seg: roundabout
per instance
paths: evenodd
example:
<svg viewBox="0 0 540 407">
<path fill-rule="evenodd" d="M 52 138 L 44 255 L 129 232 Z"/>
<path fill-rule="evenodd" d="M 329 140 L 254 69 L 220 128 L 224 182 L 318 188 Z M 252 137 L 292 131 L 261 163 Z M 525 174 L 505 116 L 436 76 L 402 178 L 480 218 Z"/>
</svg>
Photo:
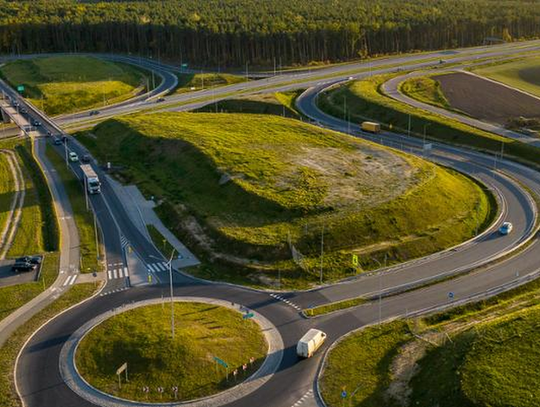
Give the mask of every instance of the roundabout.
<svg viewBox="0 0 540 407">
<path fill-rule="evenodd" d="M 162 298 L 131 303 L 96 316 L 73 333 L 62 348 L 60 356 L 60 372 L 65 382 L 80 396 L 99 405 L 151 405 L 155 403 L 175 405 L 203 406 L 218 405 L 254 391 L 268 380 L 277 369 L 282 357 L 283 343 L 280 334 L 270 321 L 255 311 L 226 301 L 196 297 L 174 297 L 174 338 L 171 338 L 171 317 L 168 300 L 166 306 Z"/>
</svg>

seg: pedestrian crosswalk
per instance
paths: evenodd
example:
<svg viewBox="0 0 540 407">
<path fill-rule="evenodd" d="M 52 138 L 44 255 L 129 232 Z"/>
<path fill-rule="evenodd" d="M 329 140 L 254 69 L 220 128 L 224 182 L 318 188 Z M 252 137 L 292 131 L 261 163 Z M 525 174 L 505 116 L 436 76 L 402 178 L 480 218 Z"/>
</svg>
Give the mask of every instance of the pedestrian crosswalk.
<svg viewBox="0 0 540 407">
<path fill-rule="evenodd" d="M 280 295 L 272 293 L 270 296 L 278 300 L 283 302 L 292 307 L 298 311 L 301 311 L 302 309 L 302 308 Z"/>
<path fill-rule="evenodd" d="M 69 285 L 73 285 L 77 279 L 78 278 L 78 274 L 74 274 L 72 275 L 68 275 L 68 276 L 64 282 L 63 285 L 64 287 Z"/>
<path fill-rule="evenodd" d="M 169 270 L 169 266 L 168 263 L 164 262 L 159 262 L 161 263 L 157 263 L 147 264 L 148 271 L 154 273 L 166 272 Z"/>
<path fill-rule="evenodd" d="M 125 267 L 119 267 L 109 268 L 107 272 L 108 278 L 109 280 L 116 279 L 125 278 L 129 277 L 129 273 L 128 268 L 124 266 Z"/>
<path fill-rule="evenodd" d="M 292 407 L 298 407 L 302 405 L 310 405 L 317 406 L 314 395 L 313 390 L 310 390 L 304 394 Z"/>
<path fill-rule="evenodd" d="M 129 245 L 129 240 L 123 235 L 121 235 L 120 238 L 122 248 L 124 248 Z"/>
</svg>

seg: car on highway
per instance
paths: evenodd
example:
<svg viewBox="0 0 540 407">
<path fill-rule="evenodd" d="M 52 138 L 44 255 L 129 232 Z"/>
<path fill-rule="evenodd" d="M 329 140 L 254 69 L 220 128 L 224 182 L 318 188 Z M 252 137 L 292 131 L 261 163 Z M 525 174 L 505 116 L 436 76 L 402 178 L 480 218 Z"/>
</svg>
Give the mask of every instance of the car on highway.
<svg viewBox="0 0 540 407">
<path fill-rule="evenodd" d="M 157 103 L 160 103 L 165 101 L 165 98 L 161 97 L 157 99 Z"/>
<path fill-rule="evenodd" d="M 56 137 L 54 139 L 54 145 L 60 145 L 62 144 L 62 140 L 60 138 Z"/>
<path fill-rule="evenodd" d="M 504 222 L 502 226 L 499 229 L 499 233 L 502 235 L 506 235 L 510 234 L 513 229 L 513 226 L 511 222 Z"/>
<path fill-rule="evenodd" d="M 16 263 L 22 262 L 20 263 L 25 262 L 37 265 L 42 263 L 42 258 L 39 256 L 24 256 L 19 258 L 15 259 Z"/>
<path fill-rule="evenodd" d="M 46 135 L 48 137 L 52 136 L 52 134 L 49 130 L 48 132 L 47 130 Z"/>
<path fill-rule="evenodd" d="M 315 352 L 320 348 L 325 341 L 327 336 L 323 331 L 316 329 L 311 329 L 297 342 L 297 355 L 302 358 L 308 358 L 312 357 Z"/>
<path fill-rule="evenodd" d="M 40 127 L 42 124 L 40 121 L 36 120 L 35 119 L 33 123 L 35 127 Z"/>
<path fill-rule="evenodd" d="M 89 163 L 91 160 L 91 158 L 89 154 L 84 154 L 81 158 L 81 162 L 85 163 Z"/>
<path fill-rule="evenodd" d="M 77 162 L 79 161 L 79 157 L 78 157 L 77 153 L 76 153 L 72 151 L 72 152 L 69 153 L 69 160 L 72 162 Z"/>
<path fill-rule="evenodd" d="M 37 265 L 29 262 L 15 262 L 12 267 L 12 271 L 16 273 L 34 271 Z"/>
<path fill-rule="evenodd" d="M 97 110 L 91 110 L 89 114 L 90 116 L 99 115 L 101 112 Z"/>
</svg>

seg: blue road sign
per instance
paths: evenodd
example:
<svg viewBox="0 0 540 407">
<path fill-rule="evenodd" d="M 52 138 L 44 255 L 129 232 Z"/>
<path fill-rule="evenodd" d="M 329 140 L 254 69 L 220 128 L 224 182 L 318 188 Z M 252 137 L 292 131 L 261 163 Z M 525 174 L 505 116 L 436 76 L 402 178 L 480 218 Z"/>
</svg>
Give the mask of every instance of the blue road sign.
<svg viewBox="0 0 540 407">
<path fill-rule="evenodd" d="M 221 359 L 217 357 L 214 356 L 214 360 L 219 364 L 226 368 L 228 368 L 229 367 L 227 363 Z"/>
<path fill-rule="evenodd" d="M 448 298 L 451 299 L 455 298 L 454 297 L 454 293 L 453 292 L 449 292 L 448 294 Z"/>
<path fill-rule="evenodd" d="M 346 398 L 347 397 L 347 393 L 344 389 L 344 391 L 342 391 L 341 396 L 342 398 Z"/>
</svg>

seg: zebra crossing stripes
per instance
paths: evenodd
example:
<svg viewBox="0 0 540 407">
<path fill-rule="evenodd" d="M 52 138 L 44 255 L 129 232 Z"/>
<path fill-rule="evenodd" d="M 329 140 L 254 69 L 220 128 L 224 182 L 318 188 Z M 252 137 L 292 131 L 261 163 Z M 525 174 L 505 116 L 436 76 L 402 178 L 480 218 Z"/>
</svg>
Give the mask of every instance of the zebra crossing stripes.
<svg viewBox="0 0 540 407">
<path fill-rule="evenodd" d="M 269 295 L 273 298 L 283 302 L 294 308 L 298 311 L 302 311 L 302 308 L 285 298 L 280 295 L 272 293 L 272 294 Z"/>
<path fill-rule="evenodd" d="M 129 277 L 129 273 L 128 268 L 124 266 L 124 267 L 109 269 L 108 270 L 107 275 L 108 273 L 108 278 L 109 280 Z"/>
<path fill-rule="evenodd" d="M 159 262 L 161 263 L 152 263 L 147 264 L 148 271 L 151 272 L 155 273 L 166 272 L 168 271 L 168 264 L 164 262 Z"/>
<path fill-rule="evenodd" d="M 314 400 L 314 397 L 313 390 L 310 390 L 304 394 L 292 407 L 298 407 L 309 400 L 312 399 Z"/>
<path fill-rule="evenodd" d="M 128 246 L 130 242 L 129 241 L 124 235 L 121 235 L 120 238 L 122 248 L 124 248 Z"/>
<path fill-rule="evenodd" d="M 69 285 L 73 285 L 75 282 L 78 276 L 78 274 L 73 274 L 75 275 L 69 275 L 66 279 L 63 284 L 64 287 Z"/>
</svg>

